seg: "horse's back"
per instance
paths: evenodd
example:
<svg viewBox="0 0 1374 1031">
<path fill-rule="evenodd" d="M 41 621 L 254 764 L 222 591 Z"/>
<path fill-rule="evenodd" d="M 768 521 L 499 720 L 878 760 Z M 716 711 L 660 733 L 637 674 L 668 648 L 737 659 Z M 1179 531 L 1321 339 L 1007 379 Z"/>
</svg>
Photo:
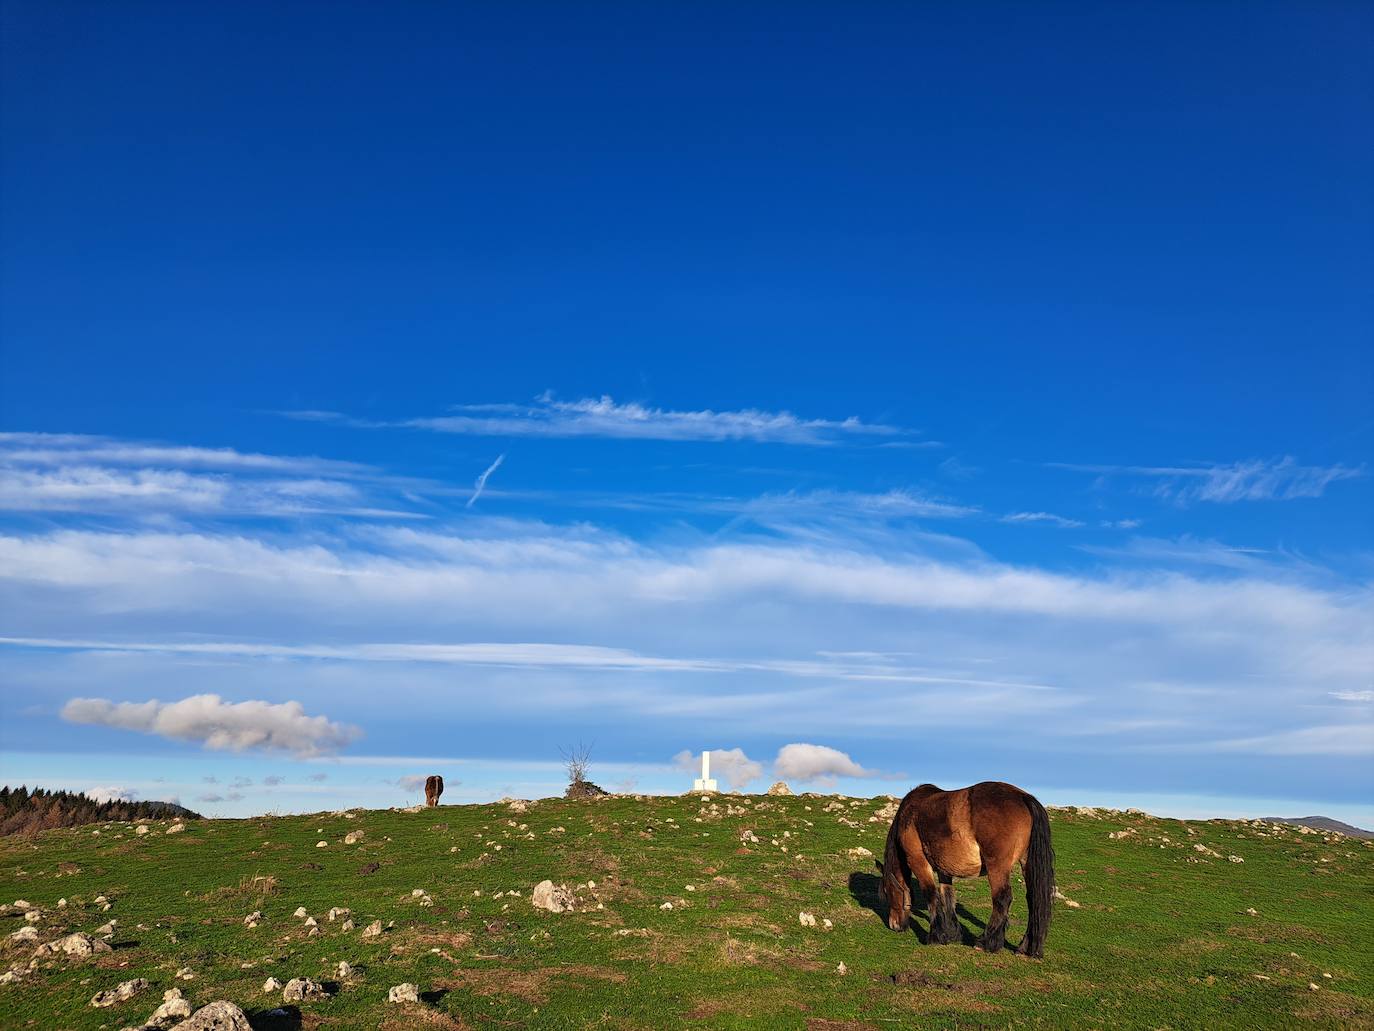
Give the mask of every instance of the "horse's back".
<svg viewBox="0 0 1374 1031">
<path fill-rule="evenodd" d="M 908 793 L 899 812 L 909 809 L 908 822 L 919 840 L 920 848 L 936 871 L 955 877 L 974 877 L 985 871 L 988 863 L 1017 862 L 1024 858 L 1030 840 L 1031 816 L 1024 791 L 1008 783 L 988 781 L 946 792 L 931 785 L 923 785 Z"/>
<path fill-rule="evenodd" d="M 1019 861 L 1024 858 L 1030 839 L 1032 816 L 1027 801 L 1032 796 L 1010 783 L 988 781 L 968 787 L 975 836 L 986 856 L 1012 862 Z"/>
</svg>

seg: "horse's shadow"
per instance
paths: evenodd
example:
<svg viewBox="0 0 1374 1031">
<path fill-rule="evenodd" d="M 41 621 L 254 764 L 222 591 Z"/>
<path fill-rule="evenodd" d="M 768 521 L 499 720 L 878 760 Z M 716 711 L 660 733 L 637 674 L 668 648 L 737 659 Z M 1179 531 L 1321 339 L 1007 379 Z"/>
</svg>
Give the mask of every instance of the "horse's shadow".
<svg viewBox="0 0 1374 1031">
<path fill-rule="evenodd" d="M 303 1026 L 303 1017 L 299 1006 L 287 1005 L 268 1010 L 252 1011 L 247 1014 L 250 1026 L 255 1031 L 299 1031 Z"/>
<path fill-rule="evenodd" d="M 886 927 L 888 909 L 880 894 L 881 878 L 873 874 L 861 872 L 854 872 L 849 875 L 849 888 L 852 899 L 875 914 Z M 913 912 L 908 918 L 908 925 L 913 930 L 921 944 L 929 944 L 929 919 L 924 900 L 916 891 L 913 895 Z M 960 919 L 960 929 L 963 945 L 974 945 L 980 939 L 965 926 L 965 921 L 974 925 L 981 931 L 987 925 L 960 903 L 956 903 L 956 913 Z M 915 919 L 919 915 L 925 922 L 924 926 Z"/>
</svg>

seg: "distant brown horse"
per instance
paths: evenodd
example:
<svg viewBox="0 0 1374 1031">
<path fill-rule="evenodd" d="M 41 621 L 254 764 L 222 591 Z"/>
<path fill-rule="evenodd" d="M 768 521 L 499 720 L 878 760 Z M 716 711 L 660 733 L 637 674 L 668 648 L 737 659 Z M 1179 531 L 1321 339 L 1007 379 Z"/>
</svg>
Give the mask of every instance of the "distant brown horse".
<svg viewBox="0 0 1374 1031">
<path fill-rule="evenodd" d="M 1047 813 L 1037 799 L 1015 786 L 1000 782 L 984 782 L 948 792 L 926 783 L 906 794 L 890 827 L 882 869 L 882 893 L 889 907 L 888 926 L 896 932 L 907 928 L 911 902 L 909 879 L 913 874 L 926 899 L 930 944 L 945 944 L 960 940 L 961 932 L 956 915 L 953 879 L 987 875 L 994 908 L 979 943 L 986 952 L 998 952 L 1004 944 L 1007 919 L 1012 899 L 1010 875 L 1013 865 L 1020 863 L 1025 880 L 1028 911 L 1027 929 L 1017 953 L 1040 959 L 1050 921 L 1054 887 L 1054 856 Z"/>
<path fill-rule="evenodd" d="M 432 807 L 437 806 L 439 798 L 443 792 L 444 786 L 442 777 L 437 775 L 430 775 L 425 782 L 425 789 L 426 805 Z"/>
</svg>

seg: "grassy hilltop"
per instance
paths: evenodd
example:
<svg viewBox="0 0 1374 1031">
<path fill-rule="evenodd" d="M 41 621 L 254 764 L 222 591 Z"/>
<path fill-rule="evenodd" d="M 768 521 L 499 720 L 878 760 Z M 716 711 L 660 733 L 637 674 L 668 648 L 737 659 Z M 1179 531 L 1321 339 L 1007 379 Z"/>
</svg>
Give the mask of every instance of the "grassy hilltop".
<svg viewBox="0 0 1374 1031">
<path fill-rule="evenodd" d="M 1044 961 L 919 943 L 924 929 L 894 935 L 877 912 L 877 870 L 859 848 L 880 855 L 888 821 L 871 819 L 886 800 L 723 795 L 536 802 L 520 813 L 505 804 L 194 822 L 168 836 L 169 822 L 86 827 L 0 841 L 0 903 L 24 899 L 41 911 L 40 942 L 117 920 L 112 951 L 84 959 L 51 956 L 0 990 L 0 1028 L 116 1028 L 142 1025 L 170 987 L 181 987 L 195 1006 L 229 998 L 265 1027 L 763 1027 L 833 1029 L 978 1026 L 1215 1027 L 1374 1026 L 1374 843 L 1247 822 L 1178 822 L 1129 813 L 1052 810 L 1060 892 Z M 283 999 L 261 989 L 267 977 L 331 982 L 332 996 L 299 1004 L 299 1014 L 265 1018 Z M 960 883 L 960 916 L 970 942 L 990 911 L 986 881 Z M 574 890 L 576 911 L 554 914 L 531 906 L 532 888 L 547 877 Z M 138 976 L 152 987 L 109 1009 L 92 1008 L 91 996 Z M 406 981 L 420 987 L 420 1003 L 388 1004 L 388 988 Z M 31 945 L 3 947 L 4 966 L 28 966 Z M 1026 911 L 1019 884 L 1008 939 L 1018 942 Z M 326 918 L 331 907 L 350 908 L 355 930 Z M 21 913 L 0 918 L 5 935 L 26 925 Z M 316 936 L 293 912 L 302 905 L 320 924 Z M 387 928 L 379 937 L 361 936 L 374 919 Z M 341 959 L 357 969 L 350 978 L 335 974 Z M 243 925 L 254 910 L 264 915 L 257 928 Z"/>
</svg>

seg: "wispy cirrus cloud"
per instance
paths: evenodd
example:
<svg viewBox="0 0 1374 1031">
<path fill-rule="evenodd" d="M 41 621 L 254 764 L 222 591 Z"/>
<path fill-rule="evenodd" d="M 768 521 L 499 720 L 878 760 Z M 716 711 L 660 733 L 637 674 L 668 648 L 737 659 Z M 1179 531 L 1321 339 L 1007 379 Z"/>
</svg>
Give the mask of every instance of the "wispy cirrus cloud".
<svg viewBox="0 0 1374 1031">
<path fill-rule="evenodd" d="M 1190 466 L 1131 466 L 1049 463 L 1050 467 L 1106 475 L 1117 475 L 1154 481 L 1153 494 L 1181 505 L 1197 502 L 1232 503 L 1243 501 L 1285 500 L 1321 497 L 1331 484 L 1365 475 L 1364 466 L 1352 467 L 1339 464 L 1328 466 L 1305 466 L 1289 455 L 1279 459 L 1252 459 L 1225 464 Z"/>
<path fill-rule="evenodd" d="M 1085 525 L 1082 521 L 1061 516 L 1052 513 L 1041 511 L 1028 511 L 1012 513 L 1000 517 L 1000 521 L 1006 523 L 1045 523 L 1062 528 L 1080 528 Z"/>
<path fill-rule="evenodd" d="M 294 517 L 316 515 L 387 518 L 428 518 L 426 514 L 377 503 L 373 484 L 380 479 L 367 465 L 309 457 L 274 456 L 233 450 L 127 442 L 104 437 L 32 433 L 0 433 L 0 511 L 27 512 L 115 513 L 125 515 L 204 515 Z"/>
<path fill-rule="evenodd" d="M 0 462 L 34 466 L 132 465 L 157 467 L 198 468 L 314 475 L 347 476 L 367 474 L 376 470 L 359 463 L 313 457 L 280 456 L 240 451 L 230 448 L 214 448 L 129 441 L 105 436 L 32 432 L 2 432 L 0 436 Z"/>
<path fill-rule="evenodd" d="M 71 723 L 103 726 L 155 735 L 166 739 L 199 743 L 209 750 L 242 751 L 252 749 L 289 753 L 302 758 L 333 752 L 355 740 L 361 733 L 355 728 L 328 720 L 322 716 L 308 716 L 300 702 L 271 703 L 262 701 L 227 702 L 213 693 L 188 697 L 178 701 L 116 702 L 99 698 L 73 698 L 62 708 L 61 717 Z"/>
<path fill-rule="evenodd" d="M 838 420 L 799 417 L 789 412 L 757 409 L 721 410 L 681 410 L 653 407 L 634 402 L 618 403 L 608 396 L 563 402 L 546 393 L 529 404 L 479 404 L 454 406 L 450 415 L 383 421 L 359 419 L 338 413 L 313 410 L 281 412 L 284 416 L 300 420 L 338 423 L 363 428 L 413 428 L 445 433 L 505 437 L 572 437 L 681 441 L 745 441 L 821 446 L 872 438 L 898 438 L 912 435 L 905 429 L 850 417 Z"/>
</svg>

